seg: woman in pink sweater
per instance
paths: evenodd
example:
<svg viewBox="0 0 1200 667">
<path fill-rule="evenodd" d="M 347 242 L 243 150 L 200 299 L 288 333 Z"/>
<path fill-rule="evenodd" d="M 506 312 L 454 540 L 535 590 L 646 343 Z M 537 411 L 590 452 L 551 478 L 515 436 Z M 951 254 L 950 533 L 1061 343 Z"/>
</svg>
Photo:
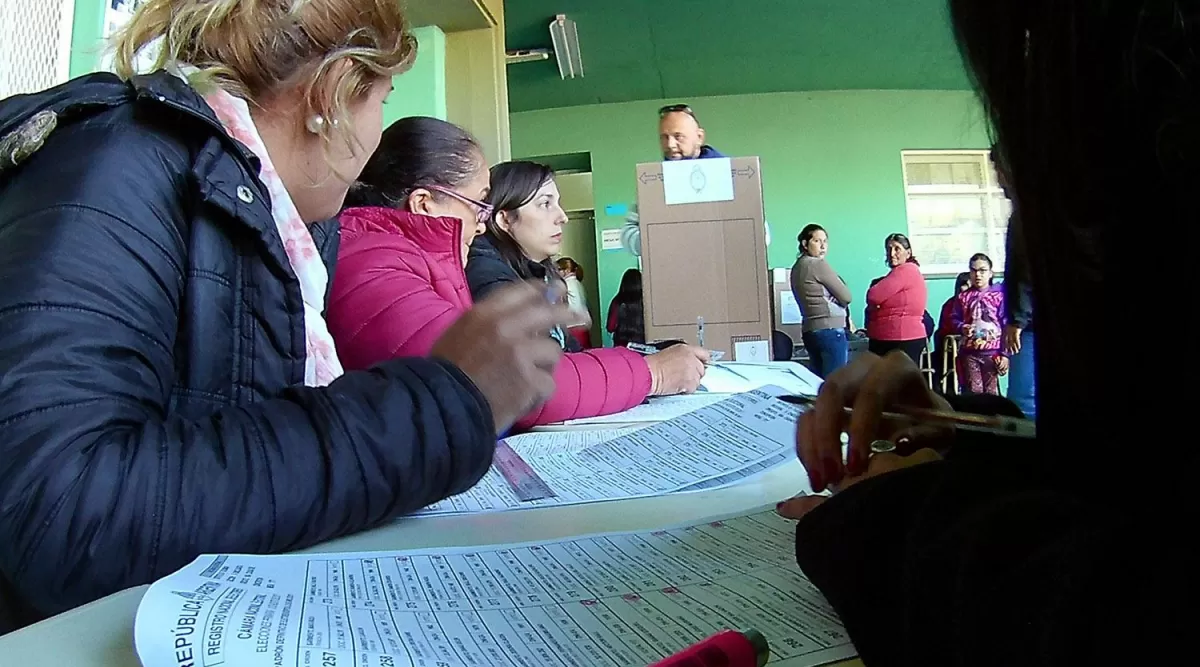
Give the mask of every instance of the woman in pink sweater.
<svg viewBox="0 0 1200 667">
<path fill-rule="evenodd" d="M 346 369 L 362 369 L 394 357 L 428 355 L 439 336 L 473 304 L 465 270 L 470 247 L 492 216 L 492 207 L 484 201 L 490 191 L 489 173 L 478 143 L 461 128 L 434 118 L 415 117 L 399 120 L 384 132 L 382 141 L 347 198 L 348 208 L 341 213 L 342 235 L 327 317 L 340 357 Z M 623 348 L 567 354 L 555 372 L 556 392 L 550 401 L 517 423 L 520 429 L 540 424 L 618 412 L 639 404 L 650 394 L 695 391 L 703 374 L 702 351 L 684 351 L 647 358 Z"/>
<path fill-rule="evenodd" d="M 885 238 L 885 249 L 890 272 L 867 290 L 866 298 L 869 314 L 867 329 L 870 351 L 882 356 L 896 349 L 902 350 L 918 364 L 927 342 L 927 334 L 923 320 L 927 304 L 927 288 L 918 263 L 912 252 L 909 240 L 904 234 L 894 233 Z"/>
</svg>

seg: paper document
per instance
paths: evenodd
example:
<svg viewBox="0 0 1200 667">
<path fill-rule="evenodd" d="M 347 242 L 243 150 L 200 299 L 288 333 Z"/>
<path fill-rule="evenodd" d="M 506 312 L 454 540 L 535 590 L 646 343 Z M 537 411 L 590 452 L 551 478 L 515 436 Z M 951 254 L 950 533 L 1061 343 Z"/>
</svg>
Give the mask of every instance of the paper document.
<svg viewBox="0 0 1200 667">
<path fill-rule="evenodd" d="M 664 200 L 667 205 L 703 203 L 709 202 L 731 201 L 735 198 L 733 183 L 732 163 L 730 158 L 712 158 L 714 159 L 666 161 L 662 163 L 664 190 Z"/>
<path fill-rule="evenodd" d="M 135 622 L 135 648 L 143 667 L 177 667 L 181 664 L 259 667 L 644 667 L 722 629 L 756 629 L 769 640 L 773 667 L 810 667 L 856 655 L 844 629 L 827 602 L 795 565 L 795 525 L 766 510 L 747 515 L 664 530 L 587 536 L 557 541 L 397 552 L 279 556 L 204 556 L 151 586 L 140 603 Z"/>
<path fill-rule="evenodd" d="M 474 488 L 418 511 L 415 516 L 468 513 L 565 505 L 642 497 L 727 485 L 761 472 L 763 462 L 795 458 L 795 423 L 802 409 L 773 398 L 788 392 L 778 387 L 764 387 L 753 392 L 732 396 L 677 418 L 611 437 L 595 431 L 533 434 L 541 438 L 524 446 L 518 438 L 512 438 L 510 448 L 522 456 L 526 465 L 553 494 L 548 497 L 522 501 L 495 465 Z M 594 444 L 566 447 L 557 452 L 548 444 L 555 436 L 571 435 L 576 443 L 590 439 Z"/>
<path fill-rule="evenodd" d="M 711 393 L 726 394 L 743 392 L 770 385 L 782 387 L 792 394 L 816 395 L 821 383 L 820 378 L 801 365 L 791 362 L 782 362 L 762 364 L 744 364 L 725 362 L 709 365 L 702 381 L 702 390 Z"/>
<path fill-rule="evenodd" d="M 778 307 L 779 311 L 780 323 L 784 325 L 801 325 L 803 321 L 802 313 L 794 293 L 788 290 L 778 292 L 779 298 L 779 303 Z"/>
<path fill-rule="evenodd" d="M 602 416 L 570 420 L 554 426 L 572 427 L 593 426 L 625 426 L 655 423 L 669 420 L 708 406 L 727 398 L 729 394 L 698 393 L 690 395 L 655 397 L 648 398 L 646 402 L 623 412 Z"/>
<path fill-rule="evenodd" d="M 510 447 L 524 458 L 535 457 L 567 452 L 577 452 L 590 446 L 635 432 L 635 428 L 617 428 L 597 430 L 554 432 L 535 432 L 512 436 L 506 439 Z"/>
</svg>

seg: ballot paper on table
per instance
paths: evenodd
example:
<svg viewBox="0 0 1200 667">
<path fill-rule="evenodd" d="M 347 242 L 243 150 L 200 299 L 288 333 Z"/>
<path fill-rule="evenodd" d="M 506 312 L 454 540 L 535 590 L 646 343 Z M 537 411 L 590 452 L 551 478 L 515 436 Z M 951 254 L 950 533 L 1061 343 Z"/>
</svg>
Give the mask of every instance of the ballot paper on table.
<svg viewBox="0 0 1200 667">
<path fill-rule="evenodd" d="M 522 467 L 538 479 L 533 483 L 507 478 L 499 465 L 493 465 L 478 484 L 468 491 L 420 510 L 415 516 L 470 513 L 533 508 L 625 499 L 716 488 L 734 483 L 795 458 L 795 423 L 802 409 L 774 398 L 787 392 L 783 388 L 770 386 L 733 396 L 668 421 L 625 432 L 585 431 L 534 434 L 507 439 L 504 444 L 522 459 Z M 547 496 L 523 501 L 517 489 L 540 485 L 550 492 Z M 574 444 L 557 449 L 549 443 L 568 434 Z"/>
<path fill-rule="evenodd" d="M 609 415 L 576 419 L 554 424 L 547 425 L 538 429 L 543 431 L 588 429 L 593 428 L 613 428 L 639 426 L 666 421 L 708 406 L 725 399 L 734 392 L 724 393 L 715 393 L 706 392 L 687 395 L 651 397 L 644 402 L 625 411 Z"/>
<path fill-rule="evenodd" d="M 319 667 L 644 667 L 720 630 L 755 628 L 769 640 L 772 667 L 811 667 L 856 655 L 843 626 L 824 598 L 795 565 L 795 525 L 766 509 L 744 515 L 654 531 L 600 534 L 543 542 L 390 552 L 274 556 L 206 555 L 150 586 L 139 605 L 134 630 L 135 649 L 143 667 L 176 667 L 180 664 Z"/>
<path fill-rule="evenodd" d="M 643 403 L 623 412 L 601 416 L 577 419 L 538 427 L 538 431 L 550 431 L 629 427 L 669 420 L 708 406 L 733 394 L 749 391 L 768 385 L 780 386 L 795 394 L 815 395 L 821 383 L 821 379 L 802 366 L 789 362 L 754 364 L 723 362 L 708 365 L 700 391 L 690 395 L 650 397 Z"/>
<path fill-rule="evenodd" d="M 759 364 L 728 362 L 709 365 L 702 381 L 701 391 L 705 393 L 727 394 L 743 392 L 770 385 L 782 387 L 793 394 L 816 395 L 821 383 L 820 378 L 804 367 L 792 362 L 783 362 Z"/>
</svg>

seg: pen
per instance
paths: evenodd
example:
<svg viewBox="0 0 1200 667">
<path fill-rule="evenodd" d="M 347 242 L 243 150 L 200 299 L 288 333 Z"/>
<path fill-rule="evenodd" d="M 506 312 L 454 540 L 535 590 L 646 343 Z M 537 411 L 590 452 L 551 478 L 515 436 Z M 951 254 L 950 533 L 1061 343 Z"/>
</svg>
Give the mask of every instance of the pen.
<svg viewBox="0 0 1200 667">
<path fill-rule="evenodd" d="M 646 356 L 657 354 L 660 350 L 654 346 L 633 342 L 629 342 L 625 347 L 630 350 Z M 709 364 L 716 363 L 722 360 L 725 352 L 717 350 L 707 350 L 710 358 Z"/>
<path fill-rule="evenodd" d="M 655 663 L 649 667 L 763 667 L 769 661 L 770 653 L 768 642 L 762 634 L 754 630 L 739 632 L 732 630 L 725 630 L 660 661 Z"/>
<path fill-rule="evenodd" d="M 648 356 L 659 352 L 658 348 L 648 345 L 634 342 L 626 343 L 626 348 L 637 353 Z"/>
<path fill-rule="evenodd" d="M 988 416 L 920 408 L 902 407 L 890 412 L 881 413 L 884 419 L 922 423 L 947 424 L 961 429 L 1001 436 L 1032 439 L 1036 437 L 1036 425 L 1032 420 L 1001 416 Z M 810 407 L 815 404 L 816 398 L 811 396 L 793 395 L 785 395 L 777 398 L 790 404 Z M 843 411 L 847 417 L 853 416 L 853 409 L 847 406 Z"/>
<path fill-rule="evenodd" d="M 698 333 L 697 331 L 698 345 L 700 347 L 705 347 L 704 321 L 704 317 L 697 317 L 697 323 Z"/>
</svg>

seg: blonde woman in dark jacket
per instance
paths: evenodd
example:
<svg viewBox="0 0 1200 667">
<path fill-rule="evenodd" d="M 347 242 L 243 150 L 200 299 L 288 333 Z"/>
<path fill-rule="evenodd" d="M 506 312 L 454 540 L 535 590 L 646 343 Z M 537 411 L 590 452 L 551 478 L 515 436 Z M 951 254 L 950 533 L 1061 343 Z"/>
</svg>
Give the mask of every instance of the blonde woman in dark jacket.
<svg viewBox="0 0 1200 667">
<path fill-rule="evenodd" d="M 543 332 L 571 316 L 547 301 L 545 292 L 523 284 L 466 314 L 433 347 L 433 358 L 388 360 L 368 371 L 344 373 L 324 322 L 325 300 L 338 238 L 336 225 L 313 224 L 337 215 L 348 187 L 380 140 L 382 106 L 394 75 L 407 69 L 417 48 L 395 0 L 148 0 L 116 42 L 118 75 L 94 73 L 45 92 L 0 100 L 0 385 L 0 633 L 169 573 L 205 552 L 273 553 L 293 550 L 383 523 L 472 486 L 490 466 L 496 434 L 553 392 L 552 372 L 562 352 Z M 137 51 L 169 34 L 155 73 L 133 76 Z"/>
</svg>

